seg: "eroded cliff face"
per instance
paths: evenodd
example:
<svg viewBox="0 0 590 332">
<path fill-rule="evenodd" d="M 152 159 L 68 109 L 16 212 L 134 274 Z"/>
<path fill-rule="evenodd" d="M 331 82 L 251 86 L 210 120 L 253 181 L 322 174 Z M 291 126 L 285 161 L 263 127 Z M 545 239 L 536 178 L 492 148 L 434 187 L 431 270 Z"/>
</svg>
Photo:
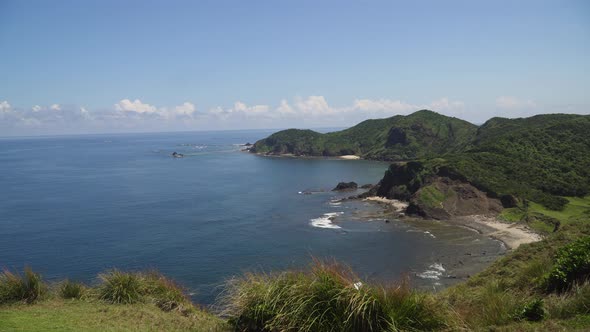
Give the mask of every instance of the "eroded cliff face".
<svg viewBox="0 0 590 332">
<path fill-rule="evenodd" d="M 393 199 L 408 201 L 409 205 L 407 213 L 435 219 L 448 219 L 454 216 L 461 216 L 478 214 L 495 215 L 502 211 L 502 203 L 500 199 L 488 195 L 471 184 L 461 176 L 444 167 L 438 167 L 426 166 L 420 162 L 408 162 L 406 163 L 396 163 L 391 165 L 378 185 L 365 194 L 365 196 L 375 195 Z"/>
</svg>

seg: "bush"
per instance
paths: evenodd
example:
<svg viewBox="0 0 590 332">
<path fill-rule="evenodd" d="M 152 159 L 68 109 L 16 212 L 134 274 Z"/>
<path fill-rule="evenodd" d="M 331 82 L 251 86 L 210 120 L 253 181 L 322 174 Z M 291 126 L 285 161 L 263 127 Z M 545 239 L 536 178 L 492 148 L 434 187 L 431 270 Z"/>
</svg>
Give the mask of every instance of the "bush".
<svg viewBox="0 0 590 332">
<path fill-rule="evenodd" d="M 546 316 L 544 308 L 542 299 L 536 299 L 527 303 L 515 313 L 514 318 L 518 320 L 539 321 L 543 320 Z"/>
<path fill-rule="evenodd" d="M 446 306 L 436 303 L 431 295 L 417 293 L 403 283 L 394 287 L 384 287 L 362 284 L 348 268 L 341 265 L 316 261 L 310 271 L 303 272 L 293 271 L 272 275 L 264 274 L 248 274 L 243 278 L 230 281 L 222 298 L 224 311 L 237 331 L 285 331 L 289 330 L 306 331 L 335 331 L 430 330 L 447 327 L 449 323 Z"/>
<path fill-rule="evenodd" d="M 543 284 L 547 291 L 563 291 L 571 287 L 575 281 L 583 281 L 590 276 L 590 236 L 586 236 L 571 243 L 558 250 L 555 260 L 555 264 L 551 270 L 543 279 Z"/>
<path fill-rule="evenodd" d="M 98 275 L 102 282 L 98 289 L 99 298 L 104 301 L 112 303 L 125 304 L 135 303 L 141 300 L 142 294 L 142 281 L 139 274 L 127 273 L 116 270 Z"/>
<path fill-rule="evenodd" d="M 83 297 L 87 289 L 85 285 L 81 283 L 71 281 L 66 279 L 66 280 L 62 282 L 59 286 L 59 295 L 64 299 L 79 299 Z"/>
<path fill-rule="evenodd" d="M 7 270 L 0 274 L 0 303 L 8 303 L 22 301 L 26 303 L 33 303 L 45 294 L 47 290 L 47 286 L 44 284 L 40 275 L 32 271 L 30 267 L 25 267 L 23 276 L 11 272 Z"/>
</svg>

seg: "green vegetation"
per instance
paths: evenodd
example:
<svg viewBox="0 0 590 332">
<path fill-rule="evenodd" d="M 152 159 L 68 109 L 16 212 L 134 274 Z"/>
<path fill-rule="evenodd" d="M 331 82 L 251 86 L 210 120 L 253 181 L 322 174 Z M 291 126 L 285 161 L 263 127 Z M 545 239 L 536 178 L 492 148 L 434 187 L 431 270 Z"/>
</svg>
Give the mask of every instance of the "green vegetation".
<svg viewBox="0 0 590 332">
<path fill-rule="evenodd" d="M 262 274 L 250 274 L 231 282 L 224 299 L 225 308 L 231 324 L 239 331 L 361 331 L 437 330 L 446 329 L 456 325 L 454 314 L 431 294 L 418 292 L 410 289 L 406 283 L 388 286 L 381 286 L 364 284 L 347 268 L 335 263 L 325 263 L 316 261 L 309 271 L 292 271 L 272 275 Z"/>
<path fill-rule="evenodd" d="M 462 120 L 441 115 L 431 111 L 423 110 L 407 116 L 396 116 L 386 119 L 366 120 L 351 128 L 336 132 L 322 134 L 309 130 L 290 129 L 278 132 L 266 138 L 255 143 L 251 151 L 266 154 L 289 154 L 311 156 L 335 156 L 353 154 L 360 155 L 368 159 L 389 160 L 402 160 L 429 157 L 464 149 L 476 134 L 477 126 Z"/>
<path fill-rule="evenodd" d="M 552 210 L 534 202 L 526 201 L 516 207 L 504 209 L 500 215 L 503 220 L 514 222 L 522 222 L 526 223 L 538 232 L 546 234 L 553 232 L 563 225 L 581 220 L 586 220 L 590 218 L 590 196 L 584 197 L 564 197 L 568 202 L 561 211 Z"/>
<path fill-rule="evenodd" d="M 560 266 L 560 252 L 576 239 L 590 235 L 590 224 L 585 221 L 566 225 L 561 230 L 542 241 L 521 246 L 511 254 L 495 262 L 488 268 L 479 274 L 471 278 L 467 282 L 451 288 L 441 294 L 460 315 L 470 329 L 478 330 L 484 328 L 512 331 L 533 330 L 557 330 L 578 328 L 583 329 L 590 329 L 590 320 L 584 318 L 590 311 L 590 285 L 588 281 L 589 273 L 576 281 L 568 279 L 568 286 L 566 291 L 556 293 L 547 291 L 545 284 L 546 275 Z"/>
<path fill-rule="evenodd" d="M 557 290 L 562 291 L 574 284 L 574 282 L 584 282 L 590 275 L 590 237 L 583 237 L 559 249 L 557 254 L 555 263 L 552 269 L 545 275 L 543 280 L 545 288 L 549 291 Z"/>
<path fill-rule="evenodd" d="M 76 282 L 71 281 L 66 279 L 66 280 L 62 282 L 59 286 L 59 296 L 64 299 L 80 299 L 87 293 L 87 288 L 84 284 Z"/>
<path fill-rule="evenodd" d="M 27 266 L 24 271 L 24 275 L 22 276 L 16 273 L 13 273 L 7 270 L 0 274 L 0 304 L 5 303 L 21 301 L 27 303 L 33 303 L 43 297 L 47 291 L 47 287 L 42 281 L 40 275 L 34 272 Z"/>
<path fill-rule="evenodd" d="M 126 273 L 115 270 L 105 274 L 98 275 L 102 282 L 102 283 L 98 290 L 99 299 L 110 303 L 123 304 L 130 304 L 138 302 L 141 298 L 142 294 L 142 289 L 141 276 L 137 274 Z"/>
<path fill-rule="evenodd" d="M 99 275 L 100 284 L 91 287 L 67 280 L 53 285 L 47 285 L 38 274 L 33 272 L 30 268 L 26 268 L 23 276 L 7 271 L 0 275 L 0 331 L 45 331 L 49 330 L 72 331 L 225 331 L 230 329 L 223 320 L 194 306 L 179 286 L 157 272 L 137 273 L 123 272 L 115 270 Z"/>
<path fill-rule="evenodd" d="M 33 305 L 18 303 L 7 305 L 0 305 L 0 331 L 24 331 L 28 332 L 55 331 L 93 331 L 97 332 L 108 331 L 228 331 L 231 330 L 222 320 L 208 313 L 198 310 L 188 315 L 177 312 L 165 312 L 149 303 L 138 303 L 131 305 L 118 305 L 108 304 L 100 301 L 82 300 L 64 300 L 55 298 L 39 302 Z"/>
<path fill-rule="evenodd" d="M 415 160 L 407 176 L 420 185 L 428 184 L 432 176 L 448 176 L 468 182 L 492 197 L 514 196 L 518 199 L 533 202 L 553 211 L 561 211 L 569 203 L 590 193 L 590 116 L 559 114 L 538 115 L 528 118 L 511 119 L 493 118 L 479 127 L 458 119 L 448 117 L 429 111 L 420 111 L 410 115 L 377 120 L 368 120 L 346 130 L 326 134 L 292 129 L 276 133 L 265 139 L 256 142 L 252 151 L 257 153 L 326 156 L 356 154 L 368 159 L 389 160 Z M 413 185 L 409 186 L 397 184 L 393 198 L 408 199 L 420 188 Z M 545 229 L 550 229 L 545 220 L 530 221 Z M 508 218 L 513 219 L 518 217 L 507 212 Z M 546 217 L 557 218 L 545 212 Z"/>
<path fill-rule="evenodd" d="M 429 185 L 421 188 L 421 193 L 418 198 L 420 203 L 421 204 L 428 207 L 442 207 L 442 203 L 445 198 L 445 194 L 440 191 L 433 185 Z"/>
</svg>

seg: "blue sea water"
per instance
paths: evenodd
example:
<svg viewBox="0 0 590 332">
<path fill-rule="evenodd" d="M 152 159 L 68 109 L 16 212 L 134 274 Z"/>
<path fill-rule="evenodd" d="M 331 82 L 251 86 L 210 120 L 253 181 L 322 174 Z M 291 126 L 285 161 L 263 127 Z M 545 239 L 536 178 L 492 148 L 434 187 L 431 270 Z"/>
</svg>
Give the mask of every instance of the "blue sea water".
<svg viewBox="0 0 590 332">
<path fill-rule="evenodd" d="M 186 286 L 200 303 L 213 303 L 222 281 L 246 271 L 270 271 L 308 265 L 311 257 L 334 258 L 352 266 L 362 277 L 377 279 L 395 279 L 408 272 L 424 270 L 440 252 L 442 246 L 448 245 L 421 231 L 410 231 L 407 225 L 362 217 L 381 207 L 365 202 L 332 203 L 334 199 L 344 196 L 330 191 L 339 181 L 354 181 L 361 184 L 378 182 L 388 165 L 380 162 L 357 160 L 302 159 L 262 157 L 240 151 L 239 144 L 255 141 L 268 135 L 272 131 L 227 131 L 223 132 L 198 132 L 68 136 L 0 139 L 0 267 L 20 270 L 25 265 L 31 266 L 49 280 L 69 278 L 91 283 L 99 272 L 115 267 L 122 269 L 157 269 Z M 313 227 L 321 224 L 326 212 L 338 215 L 329 228 Z M 185 158 L 171 158 L 172 151 L 185 154 Z M 460 236 L 477 236 L 464 229 Z"/>
</svg>

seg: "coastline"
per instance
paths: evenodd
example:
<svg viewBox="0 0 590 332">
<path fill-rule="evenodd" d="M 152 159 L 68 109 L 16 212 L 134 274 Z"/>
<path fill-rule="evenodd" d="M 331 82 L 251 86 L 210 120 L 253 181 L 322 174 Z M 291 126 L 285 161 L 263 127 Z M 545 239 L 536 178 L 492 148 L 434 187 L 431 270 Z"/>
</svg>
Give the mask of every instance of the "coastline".
<svg viewBox="0 0 590 332">
<path fill-rule="evenodd" d="M 513 250 L 519 247 L 520 245 L 539 241 L 543 239 L 541 235 L 535 232 L 525 225 L 505 222 L 494 216 L 478 215 L 470 215 L 466 216 L 459 216 L 443 222 L 464 227 L 483 235 L 502 242 L 508 250 Z M 398 218 L 409 220 L 434 221 L 430 219 L 420 219 L 413 217 L 407 217 L 402 212 L 408 207 L 408 203 L 403 201 L 376 196 L 372 196 L 363 199 L 363 201 L 375 202 L 386 206 L 395 212 L 399 213 Z"/>
<path fill-rule="evenodd" d="M 398 200 L 393 199 L 389 199 L 382 197 L 376 196 L 372 196 L 370 197 L 364 198 L 363 201 L 367 201 L 379 203 L 387 206 L 392 208 L 397 212 L 402 212 L 407 208 L 409 204 L 406 202 Z"/>
<path fill-rule="evenodd" d="M 281 158 L 289 158 L 312 159 L 317 159 L 340 160 L 363 160 L 362 156 L 354 155 L 328 156 L 317 156 L 301 155 L 297 155 L 289 153 L 279 154 L 268 154 L 264 153 L 252 152 L 246 149 L 240 150 L 242 152 L 250 153 L 255 155 L 264 157 Z M 378 161 L 377 159 L 373 161 Z"/>
<path fill-rule="evenodd" d="M 517 248 L 522 244 L 526 244 L 536 242 L 544 239 L 541 235 L 533 231 L 525 225 L 504 222 L 493 216 L 477 215 L 472 215 L 468 216 L 455 217 L 451 222 L 474 230 L 481 234 L 502 242 L 508 250 L 513 250 Z"/>
</svg>

